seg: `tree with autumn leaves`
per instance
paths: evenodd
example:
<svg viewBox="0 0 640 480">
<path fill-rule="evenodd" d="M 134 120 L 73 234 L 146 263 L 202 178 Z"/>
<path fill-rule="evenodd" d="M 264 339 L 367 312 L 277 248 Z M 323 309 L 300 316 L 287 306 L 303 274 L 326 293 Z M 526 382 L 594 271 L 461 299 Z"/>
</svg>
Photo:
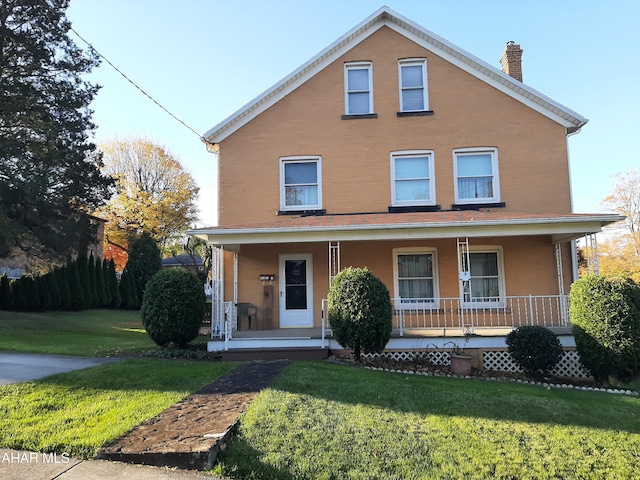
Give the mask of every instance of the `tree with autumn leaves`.
<svg viewBox="0 0 640 480">
<path fill-rule="evenodd" d="M 149 234 L 163 251 L 177 237 L 181 237 L 197 218 L 198 211 L 196 204 L 199 189 L 195 181 L 174 156 L 164 147 L 142 138 L 112 140 L 100 145 L 104 163 L 103 172 L 115 180 L 115 191 L 108 204 L 98 210 L 98 216 L 107 220 L 105 232 L 107 247 L 105 251 L 114 253 L 119 249 L 126 252 L 133 243 L 145 232 Z"/>
</svg>

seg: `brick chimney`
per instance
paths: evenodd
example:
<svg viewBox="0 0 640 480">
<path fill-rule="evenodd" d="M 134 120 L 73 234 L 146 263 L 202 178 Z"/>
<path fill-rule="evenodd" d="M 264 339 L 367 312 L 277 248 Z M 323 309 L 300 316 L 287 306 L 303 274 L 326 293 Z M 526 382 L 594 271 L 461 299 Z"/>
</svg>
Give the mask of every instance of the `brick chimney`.
<svg viewBox="0 0 640 480">
<path fill-rule="evenodd" d="M 509 41 L 507 44 L 500 60 L 500 64 L 503 72 L 521 82 L 523 81 L 522 76 L 522 57 L 523 51 L 519 44 L 515 44 L 514 41 Z"/>
</svg>

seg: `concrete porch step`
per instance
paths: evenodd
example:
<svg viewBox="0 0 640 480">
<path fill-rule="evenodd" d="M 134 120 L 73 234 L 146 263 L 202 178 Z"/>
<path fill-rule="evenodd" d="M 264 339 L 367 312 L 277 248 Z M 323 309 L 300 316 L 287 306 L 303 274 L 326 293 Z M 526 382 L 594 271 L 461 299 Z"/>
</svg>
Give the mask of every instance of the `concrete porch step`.
<svg viewBox="0 0 640 480">
<path fill-rule="evenodd" d="M 287 348 L 251 348 L 235 349 L 222 352 L 222 361 L 241 361 L 264 360 L 307 360 L 326 359 L 329 355 L 329 349 L 316 347 L 291 347 Z"/>
</svg>

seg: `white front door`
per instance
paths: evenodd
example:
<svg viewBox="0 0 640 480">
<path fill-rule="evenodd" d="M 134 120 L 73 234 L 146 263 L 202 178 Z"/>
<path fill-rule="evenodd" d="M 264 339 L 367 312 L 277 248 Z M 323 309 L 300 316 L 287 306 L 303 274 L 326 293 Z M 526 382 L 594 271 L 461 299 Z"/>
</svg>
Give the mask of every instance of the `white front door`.
<svg viewBox="0 0 640 480">
<path fill-rule="evenodd" d="M 294 328 L 313 327 L 313 254 L 288 254 L 280 256 L 279 267 L 280 273 L 279 277 L 280 301 L 280 328 Z"/>
</svg>

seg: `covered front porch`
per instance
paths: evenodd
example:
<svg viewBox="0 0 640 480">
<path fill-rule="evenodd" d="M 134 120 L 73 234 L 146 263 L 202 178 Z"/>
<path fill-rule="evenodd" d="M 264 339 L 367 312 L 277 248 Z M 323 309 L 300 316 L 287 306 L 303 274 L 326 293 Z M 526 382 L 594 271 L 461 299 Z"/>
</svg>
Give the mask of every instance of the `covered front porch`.
<svg viewBox="0 0 640 480">
<path fill-rule="evenodd" d="M 471 334 L 467 348 L 504 347 L 504 337 L 512 329 L 524 325 L 542 325 L 567 334 L 570 326 L 568 299 L 569 286 L 577 275 L 575 239 L 587 236 L 589 267 L 595 271 L 598 263 L 595 236 L 602 226 L 620 219 L 614 215 L 534 215 L 470 211 L 466 212 L 442 212 L 299 216 L 287 217 L 268 224 L 202 229 L 189 232 L 206 239 L 213 248 L 211 350 L 227 351 L 237 349 L 304 348 L 341 349 L 332 337 L 327 315 L 326 296 L 333 278 L 343 266 L 367 266 L 385 282 L 391 292 L 393 304 L 393 337 L 387 349 L 411 349 L 428 342 L 442 349 L 447 342 L 463 343 L 467 334 Z M 258 312 L 250 331 L 239 321 L 237 306 L 245 302 L 253 303 Z M 296 269 L 288 272 L 289 263 Z"/>
</svg>

